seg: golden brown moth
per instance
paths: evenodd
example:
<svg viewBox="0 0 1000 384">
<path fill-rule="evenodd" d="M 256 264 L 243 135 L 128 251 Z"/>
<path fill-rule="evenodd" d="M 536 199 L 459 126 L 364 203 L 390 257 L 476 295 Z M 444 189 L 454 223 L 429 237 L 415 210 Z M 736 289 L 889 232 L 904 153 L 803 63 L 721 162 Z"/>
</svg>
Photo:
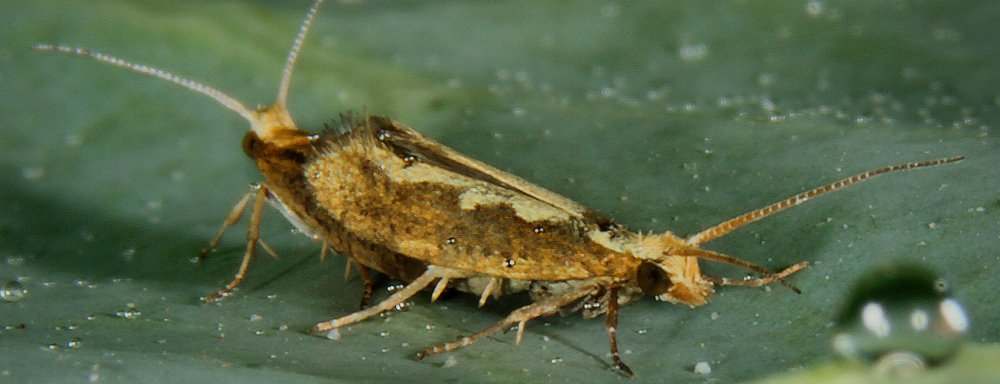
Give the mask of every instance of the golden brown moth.
<svg viewBox="0 0 1000 384">
<path fill-rule="evenodd" d="M 251 126 L 242 141 L 242 148 L 264 174 L 265 182 L 255 186 L 235 205 L 218 233 L 199 255 L 203 256 L 216 246 L 226 230 L 250 207 L 246 251 L 232 282 L 204 300 L 211 303 L 229 296 L 242 282 L 259 246 L 274 254 L 258 235 L 263 203 L 273 203 L 295 227 L 322 245 L 321 259 L 329 248 L 348 257 L 348 272 L 353 264 L 365 282 L 363 301 L 371 294 L 370 269 L 409 283 L 378 304 L 312 327 L 311 332 L 324 332 L 351 324 L 395 307 L 432 284 L 432 301 L 448 288 L 479 294 L 481 305 L 491 296 L 527 291 L 533 300 L 492 326 L 458 340 L 424 349 L 418 357 L 459 349 L 489 335 L 516 326 L 518 343 L 528 320 L 552 314 L 581 311 L 588 318 L 604 314 L 614 366 L 631 377 L 632 373 L 618 355 L 616 337 L 618 307 L 646 294 L 659 300 L 696 307 L 706 303 L 718 285 L 759 286 L 777 282 L 799 291 L 784 279 L 808 265 L 803 261 L 775 273 L 753 263 L 701 248 L 702 244 L 752 222 L 825 194 L 881 174 L 960 161 L 961 157 L 906 163 L 878 168 L 801 193 L 731 219 L 684 238 L 670 232 L 651 234 L 635 233 L 576 202 L 452 150 L 397 121 L 379 116 L 345 114 L 319 135 L 298 129 L 286 105 L 293 68 L 304 40 L 322 0 L 318 0 L 311 6 L 288 53 L 275 104 L 254 110 L 214 88 L 153 68 L 82 48 L 40 44 L 34 49 L 86 57 L 169 81 L 213 99 L 244 117 Z M 734 279 L 702 275 L 698 259 L 721 262 L 761 273 L 760 278 Z"/>
</svg>

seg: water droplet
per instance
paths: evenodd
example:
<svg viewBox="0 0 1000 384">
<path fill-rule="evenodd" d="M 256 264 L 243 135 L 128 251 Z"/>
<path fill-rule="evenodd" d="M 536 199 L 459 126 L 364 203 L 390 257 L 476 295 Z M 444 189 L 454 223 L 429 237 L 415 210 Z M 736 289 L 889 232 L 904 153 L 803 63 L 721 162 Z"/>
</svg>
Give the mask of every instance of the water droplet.
<svg viewBox="0 0 1000 384">
<path fill-rule="evenodd" d="M 550 363 L 553 364 L 560 364 L 564 362 L 564 359 L 561 357 L 555 357 L 551 359 L 550 358 Z"/>
<path fill-rule="evenodd" d="M 711 373 L 711 367 L 709 363 L 704 361 L 695 364 L 694 368 L 694 372 L 698 374 L 701 374 L 706 375 Z"/>
<path fill-rule="evenodd" d="M 426 330 L 430 331 L 435 329 L 435 325 L 431 324 L 426 324 L 425 327 Z"/>
<path fill-rule="evenodd" d="M 719 318 L 720 315 L 716 312 L 712 312 L 710 315 L 711 320 L 715 320 Z"/>
<path fill-rule="evenodd" d="M 289 328 L 289 326 L 285 324 L 282 324 L 277 327 L 277 330 L 282 331 L 287 331 Z"/>
<path fill-rule="evenodd" d="M 823 3 L 819 1 L 814 0 L 807 2 L 806 11 L 810 16 L 815 17 L 819 16 L 823 11 Z"/>
<path fill-rule="evenodd" d="M 382 337 L 386 337 L 390 335 L 390 333 L 386 331 L 381 331 L 377 334 Z"/>
<path fill-rule="evenodd" d="M 680 59 L 686 62 L 697 62 L 702 60 L 709 54 L 709 46 L 703 43 L 684 43 L 679 47 L 678 52 Z"/>
<path fill-rule="evenodd" d="M 9 265 L 14 266 L 23 265 L 26 259 L 24 256 L 18 255 L 11 255 L 5 257 L 5 262 Z"/>
<path fill-rule="evenodd" d="M 456 366 L 458 363 L 457 358 L 453 355 L 449 355 L 446 359 L 444 363 L 442 365 L 443 368 L 450 368 Z"/>
<path fill-rule="evenodd" d="M 257 314 L 251 314 L 249 317 L 249 321 L 254 322 L 258 321 L 263 319 L 263 317 Z"/>
<path fill-rule="evenodd" d="M 326 333 L 325 337 L 330 340 L 339 340 L 341 339 L 341 335 L 338 328 L 337 330 L 336 328 L 331 330 Z"/>
<path fill-rule="evenodd" d="M 52 343 L 50 344 L 48 344 L 45 349 L 51 351 L 56 351 L 60 349 L 60 347 L 58 344 Z"/>
<path fill-rule="evenodd" d="M 45 168 L 40 166 L 35 167 L 30 167 L 22 168 L 21 172 L 24 179 L 31 180 L 37 180 L 41 178 L 45 175 Z"/>
<path fill-rule="evenodd" d="M 925 365 L 935 365 L 948 360 L 956 353 L 968 328 L 968 319 L 958 302 L 946 296 L 947 287 L 942 288 L 942 280 L 926 269 L 910 265 L 894 265 L 874 270 L 856 283 L 837 323 L 837 329 L 832 340 L 833 348 L 844 356 L 873 363 L 875 369 L 893 375 L 900 371 L 911 371 Z"/>
<path fill-rule="evenodd" d="M 253 333 L 257 336 L 261 336 L 265 335 L 265 331 L 263 330 L 257 330 Z"/>
<path fill-rule="evenodd" d="M 131 320 L 137 319 L 141 316 L 141 312 L 136 308 L 134 303 L 128 303 L 125 308 L 115 313 L 115 316 L 119 318 Z"/>
<path fill-rule="evenodd" d="M 75 337 L 68 342 L 67 343 L 67 347 L 71 348 L 72 349 L 78 349 L 82 347 L 82 341 L 79 337 Z"/>
<path fill-rule="evenodd" d="M 0 300 L 10 303 L 18 302 L 27 296 L 28 290 L 19 282 L 15 280 L 12 280 L 5 283 L 0 291 Z"/>
<path fill-rule="evenodd" d="M 129 262 L 133 261 L 137 251 L 135 248 L 128 248 L 124 250 L 121 253 L 122 258 L 127 262 Z"/>
</svg>

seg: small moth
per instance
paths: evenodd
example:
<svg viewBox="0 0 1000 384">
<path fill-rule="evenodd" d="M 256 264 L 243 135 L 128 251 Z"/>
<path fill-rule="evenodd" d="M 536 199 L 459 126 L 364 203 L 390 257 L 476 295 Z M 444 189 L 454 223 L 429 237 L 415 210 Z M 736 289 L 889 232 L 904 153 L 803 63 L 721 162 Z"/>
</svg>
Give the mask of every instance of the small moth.
<svg viewBox="0 0 1000 384">
<path fill-rule="evenodd" d="M 684 238 L 669 232 L 657 234 L 635 233 L 576 202 L 452 150 L 397 121 L 381 116 L 344 114 L 319 135 L 298 129 L 286 105 L 295 61 L 322 0 L 318 0 L 310 7 L 288 54 L 274 105 L 253 109 L 218 90 L 164 71 L 82 48 L 39 44 L 33 49 L 85 57 L 171 82 L 212 98 L 251 123 L 241 145 L 266 178 L 237 202 L 217 234 L 199 255 L 203 257 L 216 246 L 228 228 L 250 207 L 246 250 L 233 280 L 204 301 L 214 302 L 231 295 L 243 281 L 259 246 L 271 254 L 275 252 L 260 239 L 259 226 L 264 203 L 271 203 L 300 231 L 322 245 L 321 259 L 329 248 L 347 257 L 348 273 L 353 266 L 365 281 L 361 311 L 314 325 L 309 331 L 321 333 L 355 323 L 392 308 L 428 288 L 434 301 L 447 288 L 480 295 L 480 306 L 490 297 L 527 291 L 533 302 L 517 309 L 495 324 L 471 335 L 422 350 L 418 358 L 462 348 L 499 331 L 517 327 L 516 341 L 520 342 L 526 323 L 536 317 L 580 311 L 588 318 L 605 315 L 613 366 L 630 377 L 633 371 L 619 358 L 616 334 L 619 307 L 648 294 L 661 301 L 697 307 L 707 302 L 717 286 L 758 286 L 780 283 L 799 293 L 785 278 L 807 267 L 803 261 L 774 273 L 756 264 L 702 248 L 702 244 L 762 218 L 880 174 L 957 162 L 964 158 L 957 157 L 900 164 L 878 168 L 798 194 L 762 208 L 738 216 Z M 373 284 L 369 270 L 409 282 L 380 303 L 365 308 Z M 702 275 L 698 259 L 729 264 L 759 273 L 759 278 L 735 279 Z"/>
</svg>

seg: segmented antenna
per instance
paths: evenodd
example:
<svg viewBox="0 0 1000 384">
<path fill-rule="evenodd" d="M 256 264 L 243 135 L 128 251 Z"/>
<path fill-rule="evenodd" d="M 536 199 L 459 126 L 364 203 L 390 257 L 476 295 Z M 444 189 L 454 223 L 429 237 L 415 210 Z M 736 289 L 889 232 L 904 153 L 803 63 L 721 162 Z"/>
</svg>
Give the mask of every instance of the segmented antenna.
<svg viewBox="0 0 1000 384">
<path fill-rule="evenodd" d="M 878 175 L 900 171 L 945 164 L 964 160 L 963 156 L 949 158 L 907 163 L 888 166 L 872 170 L 805 192 L 796 195 L 765 207 L 744 214 L 716 225 L 687 238 L 686 242 L 691 245 L 697 245 L 725 235 L 740 227 L 781 211 L 804 203 L 809 200 L 829 192 L 835 191 Z"/>
<path fill-rule="evenodd" d="M 292 73 L 300 50 L 305 38 L 311 27 L 314 17 L 323 1 L 324 0 L 316 0 L 308 11 L 293 42 L 292 46 L 287 56 L 283 71 L 283 76 L 279 88 L 277 99 L 275 105 L 279 107 L 285 107 L 289 91 Z"/>
<path fill-rule="evenodd" d="M 234 111 L 250 122 L 255 122 L 254 113 L 237 100 L 214 88 L 176 75 L 169 72 L 142 64 L 133 63 L 123 59 L 83 48 L 48 44 L 41 44 L 31 47 L 35 51 L 50 52 L 90 58 L 105 63 L 124 68 L 146 75 L 162 79 L 184 87 L 193 91 L 210 97 L 229 109 Z"/>
</svg>

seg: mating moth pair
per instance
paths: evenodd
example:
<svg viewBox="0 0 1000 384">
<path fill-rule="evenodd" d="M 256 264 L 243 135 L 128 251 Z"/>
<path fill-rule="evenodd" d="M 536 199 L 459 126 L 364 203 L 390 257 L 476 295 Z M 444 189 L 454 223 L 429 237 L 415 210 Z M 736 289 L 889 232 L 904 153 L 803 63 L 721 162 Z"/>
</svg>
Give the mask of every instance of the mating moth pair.
<svg viewBox="0 0 1000 384">
<path fill-rule="evenodd" d="M 633 375 L 618 354 L 616 332 L 619 307 L 646 294 L 662 301 L 696 307 L 706 303 L 717 287 L 727 285 L 758 286 L 777 282 L 797 291 L 785 278 L 807 266 L 803 261 L 776 272 L 747 261 L 702 248 L 702 244 L 762 218 L 880 174 L 960 161 L 961 157 L 900 164 L 871 170 L 800 194 L 734 218 L 684 238 L 670 232 L 651 234 L 635 233 L 576 202 L 452 150 L 397 121 L 379 116 L 345 114 L 319 135 L 298 129 L 288 111 L 287 101 L 293 67 L 321 0 L 311 6 L 287 57 L 276 101 L 271 106 L 253 109 L 214 88 L 156 69 L 85 49 L 55 45 L 38 45 L 34 49 L 87 57 L 172 82 L 213 99 L 244 117 L 252 126 L 241 141 L 244 152 L 254 160 L 266 179 L 237 202 L 218 234 L 202 252 L 202 257 L 220 241 L 225 230 L 250 209 L 246 251 L 233 281 L 205 300 L 218 301 L 231 294 L 244 279 L 259 246 L 274 253 L 259 237 L 260 216 L 266 201 L 277 207 L 294 226 L 322 245 L 322 256 L 330 249 L 346 256 L 365 282 L 362 304 L 372 292 L 372 271 L 406 281 L 407 285 L 379 303 L 339 318 L 314 325 L 310 332 L 326 332 L 390 310 L 423 290 L 430 289 L 432 301 L 448 288 L 480 295 L 480 306 L 490 297 L 519 292 L 528 292 L 533 302 L 517 309 L 496 324 L 471 335 L 422 350 L 420 357 L 462 348 L 496 332 L 516 327 L 519 342 L 526 322 L 535 318 L 562 312 L 581 311 L 585 317 L 605 316 L 613 363 L 623 374 Z M 732 279 L 702 275 L 698 259 L 729 264 L 759 273 L 758 279 Z"/>
</svg>

